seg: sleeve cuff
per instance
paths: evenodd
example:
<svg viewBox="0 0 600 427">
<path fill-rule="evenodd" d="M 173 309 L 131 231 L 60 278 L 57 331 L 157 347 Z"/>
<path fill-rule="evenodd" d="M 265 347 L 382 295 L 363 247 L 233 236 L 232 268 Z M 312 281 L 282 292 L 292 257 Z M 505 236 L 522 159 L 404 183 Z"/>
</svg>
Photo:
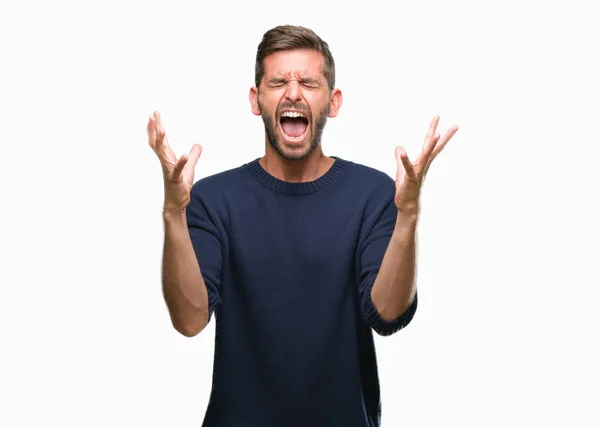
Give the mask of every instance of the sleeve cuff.
<svg viewBox="0 0 600 427">
<path fill-rule="evenodd" d="M 367 324 L 381 336 L 390 336 L 408 325 L 414 317 L 418 303 L 418 297 L 416 292 L 412 302 L 400 316 L 390 321 L 383 318 L 378 311 L 371 298 L 371 292 L 366 292 L 363 309 Z"/>
</svg>

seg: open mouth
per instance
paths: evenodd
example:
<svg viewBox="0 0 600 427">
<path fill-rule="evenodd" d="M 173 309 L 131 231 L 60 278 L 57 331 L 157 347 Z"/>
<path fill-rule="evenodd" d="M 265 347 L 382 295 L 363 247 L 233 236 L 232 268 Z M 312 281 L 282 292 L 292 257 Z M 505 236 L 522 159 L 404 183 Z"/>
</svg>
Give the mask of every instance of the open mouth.
<svg viewBox="0 0 600 427">
<path fill-rule="evenodd" d="M 279 122 L 281 127 L 282 133 L 285 139 L 292 142 L 297 142 L 302 141 L 307 132 L 309 122 L 305 114 L 300 111 L 284 111 L 281 115 Z"/>
</svg>

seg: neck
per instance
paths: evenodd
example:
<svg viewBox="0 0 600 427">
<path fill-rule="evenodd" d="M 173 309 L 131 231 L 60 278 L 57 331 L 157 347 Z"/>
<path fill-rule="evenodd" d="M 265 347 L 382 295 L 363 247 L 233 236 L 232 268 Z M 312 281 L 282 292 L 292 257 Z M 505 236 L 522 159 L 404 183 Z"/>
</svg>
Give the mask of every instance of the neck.
<svg viewBox="0 0 600 427">
<path fill-rule="evenodd" d="M 265 156 L 259 159 L 260 165 L 270 174 L 276 178 L 283 181 L 300 183 L 314 181 L 326 173 L 336 159 L 324 155 L 320 145 L 305 159 L 301 160 L 287 160 L 281 157 L 267 144 Z"/>
</svg>

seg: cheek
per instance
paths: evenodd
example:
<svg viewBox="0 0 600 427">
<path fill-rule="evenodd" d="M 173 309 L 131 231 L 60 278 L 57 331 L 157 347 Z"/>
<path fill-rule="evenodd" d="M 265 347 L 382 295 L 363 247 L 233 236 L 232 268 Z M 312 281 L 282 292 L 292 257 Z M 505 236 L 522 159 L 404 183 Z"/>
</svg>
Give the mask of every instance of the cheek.
<svg viewBox="0 0 600 427">
<path fill-rule="evenodd" d="M 307 92 L 304 97 L 311 107 L 315 107 L 317 110 L 328 104 L 330 101 L 328 95 L 323 93 L 317 92 Z"/>
<path fill-rule="evenodd" d="M 271 113 L 274 114 L 282 99 L 272 96 L 269 97 L 261 100 L 261 104 L 265 110 L 265 112 Z"/>
<path fill-rule="evenodd" d="M 318 99 L 316 99 L 309 101 L 309 105 L 312 112 L 314 118 L 316 118 L 324 111 L 328 108 L 329 104 L 329 99 L 327 98 L 318 97 Z"/>
<path fill-rule="evenodd" d="M 261 98 L 261 99 L 257 101 L 258 107 L 260 111 L 261 115 L 270 115 L 270 114 L 272 111 L 270 107 L 268 102 L 266 102 L 264 98 Z"/>
</svg>

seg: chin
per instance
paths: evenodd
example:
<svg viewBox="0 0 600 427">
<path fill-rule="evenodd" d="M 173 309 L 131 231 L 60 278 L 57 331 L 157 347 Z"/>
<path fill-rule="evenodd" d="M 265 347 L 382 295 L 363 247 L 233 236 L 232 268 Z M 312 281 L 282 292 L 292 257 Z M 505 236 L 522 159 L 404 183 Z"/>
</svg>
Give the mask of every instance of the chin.
<svg viewBox="0 0 600 427">
<path fill-rule="evenodd" d="M 285 138 L 278 138 L 276 142 L 270 141 L 272 146 L 280 157 L 286 160 L 295 161 L 303 160 L 309 157 L 318 145 L 314 143 L 309 143 L 310 139 L 306 139 L 301 143 L 296 142 L 292 143 L 286 142 Z"/>
</svg>

